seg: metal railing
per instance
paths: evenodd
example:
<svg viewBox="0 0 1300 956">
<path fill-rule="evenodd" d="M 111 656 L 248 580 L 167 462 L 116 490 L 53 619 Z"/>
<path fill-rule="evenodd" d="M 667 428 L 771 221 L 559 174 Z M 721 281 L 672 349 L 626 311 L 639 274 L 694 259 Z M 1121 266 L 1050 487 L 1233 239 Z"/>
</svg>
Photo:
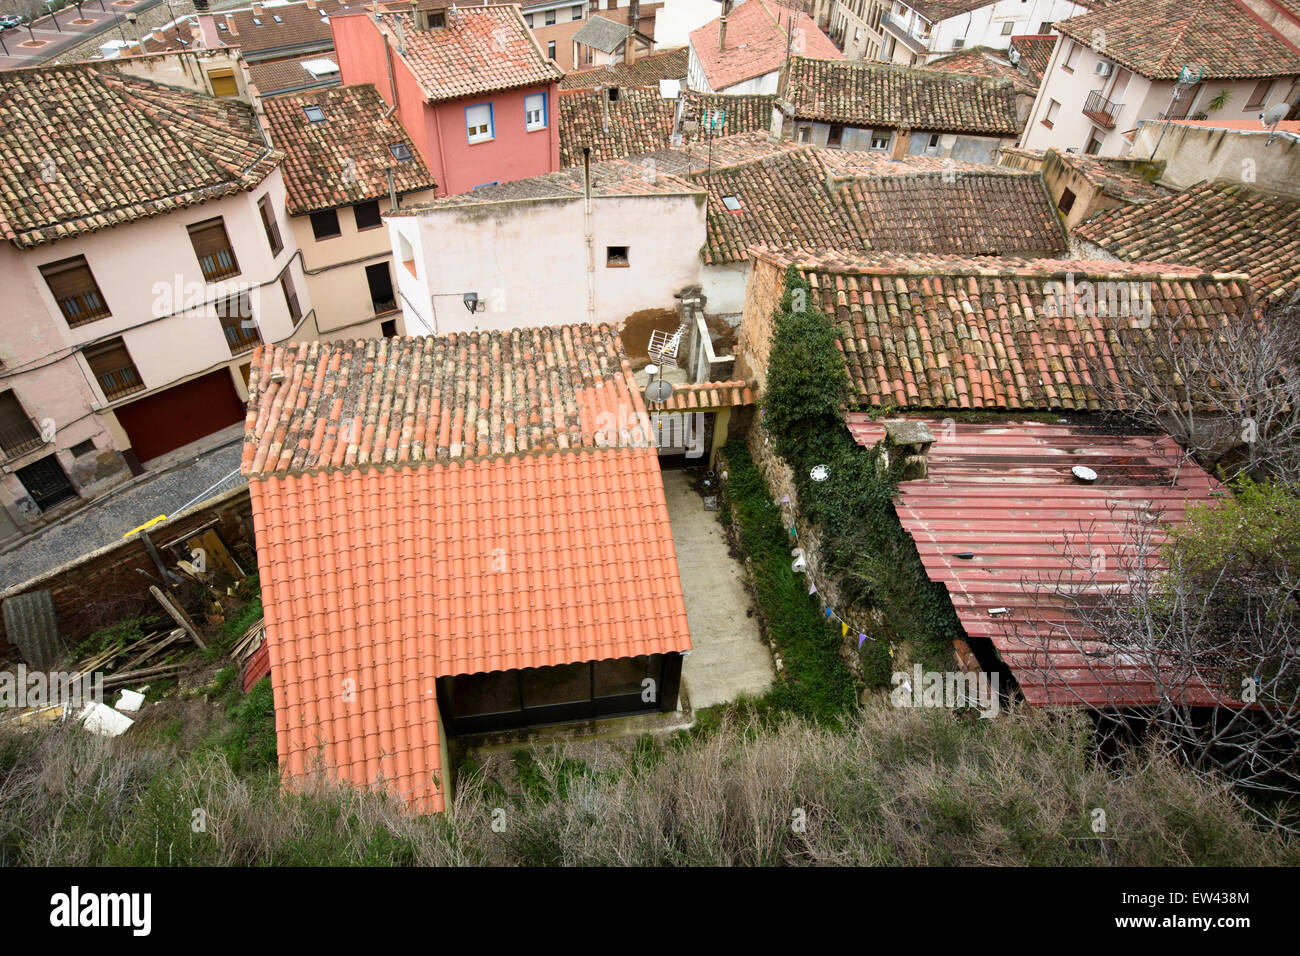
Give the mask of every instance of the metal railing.
<svg viewBox="0 0 1300 956">
<path fill-rule="evenodd" d="M 34 419 L 20 423 L 0 428 L 0 448 L 5 459 L 11 459 L 41 446 L 46 443 L 41 432 Z"/>
<path fill-rule="evenodd" d="M 1118 114 L 1123 108 L 1123 104 L 1112 101 L 1106 98 L 1100 91 L 1095 90 L 1090 92 L 1085 102 L 1082 112 L 1107 128 L 1114 128 Z"/>
</svg>

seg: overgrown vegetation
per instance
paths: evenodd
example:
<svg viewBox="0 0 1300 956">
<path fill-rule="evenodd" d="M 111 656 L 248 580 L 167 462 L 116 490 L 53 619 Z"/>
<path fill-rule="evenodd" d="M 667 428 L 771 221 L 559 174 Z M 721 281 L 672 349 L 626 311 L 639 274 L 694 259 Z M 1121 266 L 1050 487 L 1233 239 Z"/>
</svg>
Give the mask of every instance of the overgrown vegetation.
<svg viewBox="0 0 1300 956">
<path fill-rule="evenodd" d="M 809 596 L 804 577 L 791 571 L 791 541 L 779 510 L 772 501 L 762 477 L 742 442 L 734 441 L 723 447 L 729 470 L 726 495 L 731 517 L 737 526 L 740 545 L 751 564 L 756 596 L 784 665 L 775 686 L 762 704 L 822 722 L 836 722 L 855 702 L 852 677 L 839 655 L 841 633 L 827 622 Z"/>
<path fill-rule="evenodd" d="M 855 713 L 837 730 L 795 718 L 770 728 L 727 720 L 712 733 L 648 753 L 644 747 L 600 750 L 599 759 L 561 747 L 533 751 L 524 759 L 531 783 L 511 794 L 492 781 L 516 759 L 506 754 L 462 777 L 451 814 L 414 818 L 392 799 L 310 781 L 292 789 L 280 788 L 274 773 L 235 774 L 222 754 L 206 751 L 179 758 L 164 747 L 142 747 L 55 727 L 24 735 L 0 733 L 0 864 L 87 865 L 872 865 L 1274 865 L 1300 862 L 1294 846 L 1250 827 L 1226 796 L 1204 785 L 1159 754 L 1135 753 L 1119 774 L 1095 762 L 1085 719 L 1011 715 L 992 721 L 969 720 L 950 712 L 869 709 Z M 1090 829 L 1097 808 L 1107 815 L 1104 837 Z"/>
<path fill-rule="evenodd" d="M 858 446 L 845 427 L 842 408 L 848 380 L 833 323 L 814 303 L 810 287 L 793 266 L 787 270 L 785 291 L 775 318 L 762 420 L 776 452 L 791 466 L 802 511 L 821 531 L 822 570 L 836 582 L 847 604 L 844 613 L 856 612 L 869 638 L 860 649 L 864 677 L 875 687 L 887 686 L 892 668 L 890 649 L 906 646 L 911 657 L 933 670 L 946 669 L 951 660 L 951 643 L 961 632 L 945 590 L 929 581 L 912 541 L 899 522 L 891 502 L 901 473 L 901 461 L 886 469 L 880 456 Z M 824 464 L 830 475 L 820 482 L 812 478 L 812 469 Z"/>
</svg>

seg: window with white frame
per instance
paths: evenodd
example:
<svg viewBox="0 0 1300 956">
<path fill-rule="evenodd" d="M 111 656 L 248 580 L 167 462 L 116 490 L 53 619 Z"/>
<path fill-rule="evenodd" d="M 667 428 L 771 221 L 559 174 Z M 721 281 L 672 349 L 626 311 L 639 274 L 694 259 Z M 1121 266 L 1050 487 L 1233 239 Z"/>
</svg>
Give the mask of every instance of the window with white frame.
<svg viewBox="0 0 1300 956">
<path fill-rule="evenodd" d="M 494 137 L 493 125 L 492 106 L 490 102 L 471 106 L 465 108 L 468 142 L 472 144 L 490 140 Z"/>
<path fill-rule="evenodd" d="M 525 98 L 525 131 L 531 131 L 545 129 L 547 125 L 546 93 L 528 94 Z"/>
<path fill-rule="evenodd" d="M 890 148 L 892 137 L 892 131 L 884 130 L 886 131 L 872 131 L 870 139 L 870 148 L 873 150 L 886 150 Z"/>
</svg>

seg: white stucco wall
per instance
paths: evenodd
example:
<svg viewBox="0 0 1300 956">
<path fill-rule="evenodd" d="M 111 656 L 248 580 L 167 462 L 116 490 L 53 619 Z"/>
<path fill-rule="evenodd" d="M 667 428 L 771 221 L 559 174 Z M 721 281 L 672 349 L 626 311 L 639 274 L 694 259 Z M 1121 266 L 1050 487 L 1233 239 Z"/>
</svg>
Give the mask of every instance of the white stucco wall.
<svg viewBox="0 0 1300 956">
<path fill-rule="evenodd" d="M 997 49 L 1008 49 L 1012 35 L 1038 35 L 1043 23 L 1059 21 L 1088 12 L 1088 8 L 1070 0 L 999 0 L 983 7 L 941 21 L 932 27 L 929 45 L 929 59 L 954 51 L 954 39 L 964 38 L 962 49 L 985 46 Z M 1011 33 L 1003 33 L 1005 23 L 1012 23 Z"/>
<path fill-rule="evenodd" d="M 700 283 L 706 299 L 705 312 L 710 315 L 735 316 L 743 311 L 746 287 L 752 263 L 748 260 L 741 262 L 702 266 L 700 272 Z"/>
<path fill-rule="evenodd" d="M 445 334 L 461 331 L 556 325 L 588 320 L 588 256 L 585 241 L 584 205 L 581 199 L 543 199 L 438 208 L 387 219 L 395 250 L 400 248 L 399 236 L 407 238 L 417 259 L 414 277 L 395 254 L 399 287 L 408 301 L 404 302 L 408 334 Z M 592 204 L 594 320 L 619 326 L 636 311 L 674 307 L 673 293 L 700 280 L 699 250 L 706 240 L 703 195 L 689 195 L 596 197 Z M 606 264 L 609 246 L 627 246 L 629 265 L 623 268 Z M 487 306 L 471 315 L 462 301 L 465 292 L 475 292 Z"/>
<path fill-rule="evenodd" d="M 1123 134 L 1136 128 L 1144 120 L 1153 120 L 1170 109 L 1173 81 L 1153 80 L 1134 74 L 1121 95 L 1115 95 L 1114 88 L 1120 77 L 1118 65 L 1081 44 L 1072 74 L 1063 67 L 1075 42 L 1063 37 L 1056 45 L 1041 87 L 1033 105 L 1021 146 L 1032 149 L 1055 148 L 1083 152 L 1094 128 L 1102 133 L 1100 156 L 1120 157 L 1129 155 L 1130 144 Z M 1229 99 L 1224 107 L 1209 114 L 1212 119 L 1223 121 L 1257 120 L 1260 108 L 1246 108 L 1258 79 L 1228 80 L 1207 79 L 1193 92 L 1188 115 L 1208 110 L 1207 104 L 1226 89 Z M 1106 130 L 1082 112 L 1089 93 L 1096 89 L 1122 104 L 1113 129 Z M 1296 79 L 1286 76 L 1275 81 L 1266 101 L 1272 103 L 1284 98 Z M 1053 99 L 1060 103 L 1050 130 L 1043 122 Z M 1110 63 L 1114 68 L 1110 76 L 1096 74 L 1097 63 Z"/>
</svg>

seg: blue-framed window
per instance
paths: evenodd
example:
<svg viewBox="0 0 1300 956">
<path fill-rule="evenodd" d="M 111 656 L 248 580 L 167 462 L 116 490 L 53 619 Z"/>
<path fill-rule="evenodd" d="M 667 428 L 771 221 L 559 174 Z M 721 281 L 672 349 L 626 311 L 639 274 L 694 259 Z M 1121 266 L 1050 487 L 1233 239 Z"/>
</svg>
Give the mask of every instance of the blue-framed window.
<svg viewBox="0 0 1300 956">
<path fill-rule="evenodd" d="M 472 144 L 491 140 L 495 137 L 493 110 L 493 103 L 489 102 L 465 107 L 466 125 L 468 142 Z"/>
<path fill-rule="evenodd" d="M 542 92 L 525 95 L 525 131 L 541 130 L 547 128 L 547 92 Z"/>
</svg>

